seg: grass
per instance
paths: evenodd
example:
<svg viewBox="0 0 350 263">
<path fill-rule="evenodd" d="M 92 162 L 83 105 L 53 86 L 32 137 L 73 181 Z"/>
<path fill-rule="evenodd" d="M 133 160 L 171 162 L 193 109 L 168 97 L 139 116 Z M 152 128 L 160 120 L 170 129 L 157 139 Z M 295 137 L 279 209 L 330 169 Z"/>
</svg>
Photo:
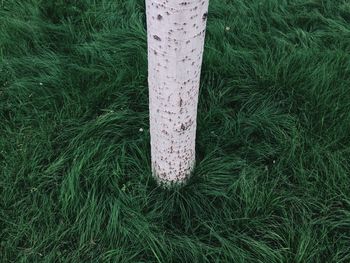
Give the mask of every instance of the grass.
<svg viewBox="0 0 350 263">
<path fill-rule="evenodd" d="M 185 187 L 168 191 L 159 188 L 150 174 L 150 152 L 148 126 L 147 55 L 144 0 L 56 0 L 2 0 L 0 4 L 0 262 L 277 262 L 350 262 L 350 6 L 348 0 L 277 0 L 247 1 L 211 0 L 198 114 L 197 165 L 193 177 Z"/>
</svg>

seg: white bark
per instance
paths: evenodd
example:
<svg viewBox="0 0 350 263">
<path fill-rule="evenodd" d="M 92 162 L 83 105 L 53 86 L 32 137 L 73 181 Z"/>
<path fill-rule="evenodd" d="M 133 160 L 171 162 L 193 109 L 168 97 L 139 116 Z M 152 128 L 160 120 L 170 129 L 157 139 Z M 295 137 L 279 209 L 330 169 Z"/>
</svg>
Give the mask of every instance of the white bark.
<svg viewBox="0 0 350 263">
<path fill-rule="evenodd" d="M 160 184 L 167 186 L 173 184 L 184 183 L 189 176 L 195 164 L 195 143 L 197 110 L 200 76 L 204 44 L 208 5 L 208 0 L 146 0 L 148 40 L 148 72 L 150 117 L 151 151 L 153 174 Z"/>
</svg>

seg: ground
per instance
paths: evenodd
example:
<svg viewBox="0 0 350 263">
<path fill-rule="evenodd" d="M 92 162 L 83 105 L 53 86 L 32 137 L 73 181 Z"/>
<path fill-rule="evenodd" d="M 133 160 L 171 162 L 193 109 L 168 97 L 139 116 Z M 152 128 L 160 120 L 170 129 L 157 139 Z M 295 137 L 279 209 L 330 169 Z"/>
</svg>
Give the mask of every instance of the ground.
<svg viewBox="0 0 350 263">
<path fill-rule="evenodd" d="M 147 53 L 144 1 L 140 0 L 46 0 L 1 0 L 0 5 L 0 243 L 1 262 L 302 262 L 350 262 L 350 3 L 345 0 L 211 0 L 201 83 L 197 136 L 197 165 L 192 178 L 185 187 L 168 190 L 159 189 L 151 175 L 148 112 Z"/>
</svg>

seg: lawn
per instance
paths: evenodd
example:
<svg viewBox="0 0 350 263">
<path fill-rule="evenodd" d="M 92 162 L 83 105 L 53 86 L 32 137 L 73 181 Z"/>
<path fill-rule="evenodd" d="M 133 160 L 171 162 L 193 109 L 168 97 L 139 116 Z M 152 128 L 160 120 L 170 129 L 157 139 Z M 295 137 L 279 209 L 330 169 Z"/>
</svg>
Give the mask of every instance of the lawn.
<svg viewBox="0 0 350 263">
<path fill-rule="evenodd" d="M 151 174 L 148 113 L 147 52 L 144 0 L 1 0 L 0 5 L 0 262 L 200 262 L 296 262 L 350 262 L 350 5 L 348 0 L 210 0 L 198 115 L 196 168 L 190 181 L 182 188 L 167 190 L 158 187 Z"/>
</svg>

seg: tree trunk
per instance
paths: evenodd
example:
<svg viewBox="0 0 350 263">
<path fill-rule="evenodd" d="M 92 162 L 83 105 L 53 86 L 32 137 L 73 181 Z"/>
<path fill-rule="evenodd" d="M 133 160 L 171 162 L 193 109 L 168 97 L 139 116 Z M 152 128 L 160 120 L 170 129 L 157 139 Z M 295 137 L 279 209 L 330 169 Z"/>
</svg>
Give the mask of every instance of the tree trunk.
<svg viewBox="0 0 350 263">
<path fill-rule="evenodd" d="M 151 146 L 152 167 L 153 175 L 160 184 L 167 187 L 174 184 L 181 184 L 186 182 L 195 164 L 195 144 L 197 109 L 201 68 L 204 44 L 208 5 L 208 0 L 146 0 L 146 4 L 148 39 L 148 74 Z"/>
</svg>

